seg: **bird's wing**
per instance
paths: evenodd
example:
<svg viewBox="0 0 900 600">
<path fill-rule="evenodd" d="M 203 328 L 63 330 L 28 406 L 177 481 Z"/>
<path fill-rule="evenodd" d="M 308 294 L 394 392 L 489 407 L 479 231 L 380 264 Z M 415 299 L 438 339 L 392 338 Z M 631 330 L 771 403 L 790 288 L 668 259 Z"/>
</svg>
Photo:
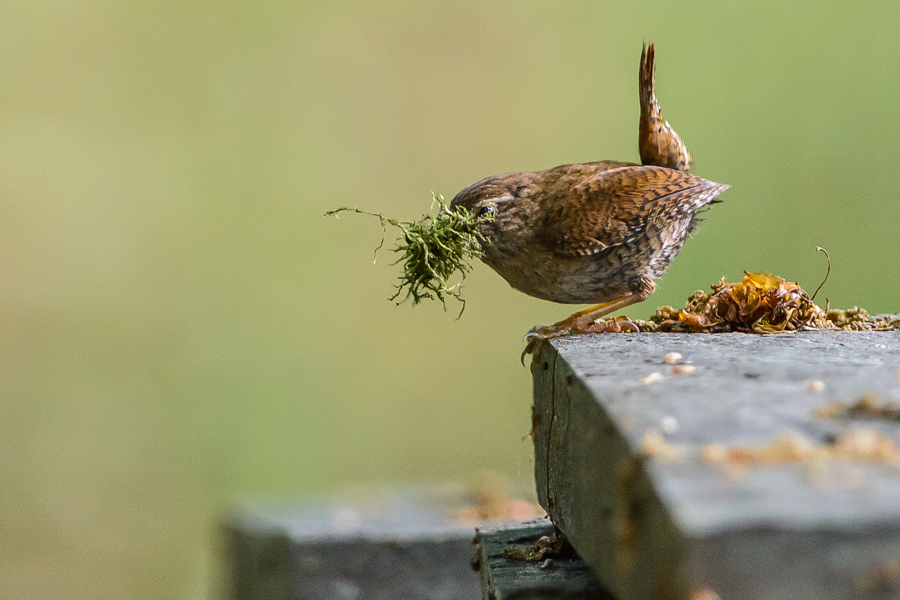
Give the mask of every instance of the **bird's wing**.
<svg viewBox="0 0 900 600">
<path fill-rule="evenodd" d="M 601 172 L 567 190 L 556 190 L 557 197 L 567 195 L 567 202 L 552 201 L 543 228 L 544 242 L 558 254 L 565 256 L 585 256 L 598 253 L 610 247 L 627 243 L 650 229 L 661 229 L 672 220 L 691 217 L 697 210 L 711 201 L 729 186 L 708 181 L 685 172 L 654 166 L 629 166 Z"/>
</svg>

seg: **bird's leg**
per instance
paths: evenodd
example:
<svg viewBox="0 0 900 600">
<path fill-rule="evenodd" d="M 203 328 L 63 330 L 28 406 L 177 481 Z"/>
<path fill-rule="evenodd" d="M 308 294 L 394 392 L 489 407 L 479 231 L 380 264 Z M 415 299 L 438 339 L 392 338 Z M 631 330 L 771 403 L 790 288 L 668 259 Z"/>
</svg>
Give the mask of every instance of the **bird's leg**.
<svg viewBox="0 0 900 600">
<path fill-rule="evenodd" d="M 574 334 L 594 333 L 602 331 L 594 326 L 594 320 L 612 312 L 644 300 L 647 296 L 643 294 L 631 294 L 616 300 L 599 304 L 573 314 L 567 318 L 551 325 L 543 325 L 534 327 L 523 337 L 527 343 L 521 357 L 524 365 L 525 355 L 534 353 L 534 359 L 538 360 L 543 346 L 547 340 Z"/>
<path fill-rule="evenodd" d="M 563 320 L 551 325 L 535 326 L 524 338 L 527 344 L 524 354 L 531 354 L 537 345 L 547 340 L 572 334 L 579 334 L 597 332 L 598 328 L 592 328 L 594 321 L 603 316 L 615 311 L 645 300 L 649 295 L 652 290 L 634 293 L 612 301 L 599 304 L 575 313 Z"/>
<path fill-rule="evenodd" d="M 527 344 L 522 356 L 532 353 L 536 347 L 540 347 L 549 339 L 575 334 L 598 332 L 605 330 L 594 325 L 594 321 L 599 318 L 615 311 L 640 302 L 649 297 L 655 290 L 656 286 L 654 281 L 646 277 L 642 277 L 631 293 L 611 301 L 599 304 L 575 313 L 566 319 L 551 325 L 537 326 L 531 329 L 525 337 Z"/>
<path fill-rule="evenodd" d="M 684 143 L 670 125 L 662 118 L 660 108 L 655 93 L 655 45 L 651 42 L 642 52 L 639 74 L 639 94 L 641 111 L 639 127 L 639 151 L 643 165 L 654 165 L 688 172 L 691 165 L 691 157 Z"/>
<path fill-rule="evenodd" d="M 563 320 L 551 325 L 543 325 L 534 327 L 525 337 L 526 341 L 530 341 L 534 339 L 549 339 L 566 336 L 573 333 L 577 334 L 586 333 L 595 320 L 610 313 L 639 302 L 645 299 L 641 294 L 632 294 L 609 302 L 599 304 L 575 313 Z"/>
</svg>

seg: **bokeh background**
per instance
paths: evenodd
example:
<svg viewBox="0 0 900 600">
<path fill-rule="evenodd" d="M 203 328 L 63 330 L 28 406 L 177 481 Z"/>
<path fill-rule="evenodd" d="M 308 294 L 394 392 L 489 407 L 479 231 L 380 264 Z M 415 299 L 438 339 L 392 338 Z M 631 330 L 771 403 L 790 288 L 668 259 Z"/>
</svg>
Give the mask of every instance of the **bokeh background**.
<svg viewBox="0 0 900 600">
<path fill-rule="evenodd" d="M 693 291 L 746 270 L 770 270 L 813 290 L 825 273 L 824 246 L 834 259 L 831 277 L 822 293 L 836 306 L 898 312 L 900 152 L 898 2 L 834 5 L 817 2 L 373 1 L 118 2 L 111 0 L 0 2 L 0 599 L 215 598 L 221 595 L 216 526 L 229 507 L 247 497 L 287 500 L 357 485 L 464 480 L 490 470 L 517 479 L 530 477 L 530 374 L 518 364 L 523 335 L 530 326 L 563 318 L 573 309 L 524 297 L 481 264 L 466 282 L 467 310 L 460 320 L 436 304 L 397 307 L 387 300 L 397 273 L 387 252 L 371 263 L 381 233 L 377 221 L 359 216 L 325 220 L 323 212 L 346 203 L 410 219 L 428 211 L 431 190 L 448 196 L 486 175 L 602 159 L 637 160 L 637 70 L 642 41 L 653 38 L 658 48 L 658 90 L 663 112 L 693 151 L 697 175 L 732 184 L 647 302 L 628 312 L 644 319 L 660 304 L 681 304 Z"/>
</svg>

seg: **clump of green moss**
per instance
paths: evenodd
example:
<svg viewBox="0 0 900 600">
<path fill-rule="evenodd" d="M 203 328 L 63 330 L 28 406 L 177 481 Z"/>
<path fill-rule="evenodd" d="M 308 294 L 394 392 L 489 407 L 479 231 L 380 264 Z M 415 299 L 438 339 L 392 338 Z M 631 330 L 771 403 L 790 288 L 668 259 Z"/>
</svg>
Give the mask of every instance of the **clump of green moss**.
<svg viewBox="0 0 900 600">
<path fill-rule="evenodd" d="M 403 269 L 397 291 L 390 299 L 400 304 L 411 298 L 414 306 L 424 299 L 439 299 L 446 309 L 446 299 L 451 297 L 461 302 L 460 317 L 465 307 L 465 302 L 460 293 L 461 283 L 471 269 L 469 262 L 482 256 L 482 246 L 488 241 L 475 230 L 478 224 L 493 217 L 488 216 L 474 217 L 461 207 L 450 209 L 442 196 L 433 194 L 431 213 L 416 222 L 388 218 L 379 213 L 373 213 L 353 207 L 343 207 L 327 212 L 326 216 L 337 215 L 342 212 L 352 212 L 378 217 L 383 228 L 382 241 L 375 250 L 376 260 L 378 251 L 384 246 L 388 225 L 398 228 L 401 234 L 393 251 L 401 255 L 392 265 L 402 263 Z M 450 280 L 459 271 L 460 280 L 451 285 Z"/>
</svg>

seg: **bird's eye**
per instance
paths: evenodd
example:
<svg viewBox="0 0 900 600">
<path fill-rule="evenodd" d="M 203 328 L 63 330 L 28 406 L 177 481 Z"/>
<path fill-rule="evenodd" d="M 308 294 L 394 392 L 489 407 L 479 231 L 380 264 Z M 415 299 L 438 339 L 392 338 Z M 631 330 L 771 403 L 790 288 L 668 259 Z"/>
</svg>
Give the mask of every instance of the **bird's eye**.
<svg viewBox="0 0 900 600">
<path fill-rule="evenodd" d="M 482 206 L 478 211 L 477 216 L 480 217 L 487 215 L 493 216 L 495 212 L 493 206 Z"/>
</svg>

